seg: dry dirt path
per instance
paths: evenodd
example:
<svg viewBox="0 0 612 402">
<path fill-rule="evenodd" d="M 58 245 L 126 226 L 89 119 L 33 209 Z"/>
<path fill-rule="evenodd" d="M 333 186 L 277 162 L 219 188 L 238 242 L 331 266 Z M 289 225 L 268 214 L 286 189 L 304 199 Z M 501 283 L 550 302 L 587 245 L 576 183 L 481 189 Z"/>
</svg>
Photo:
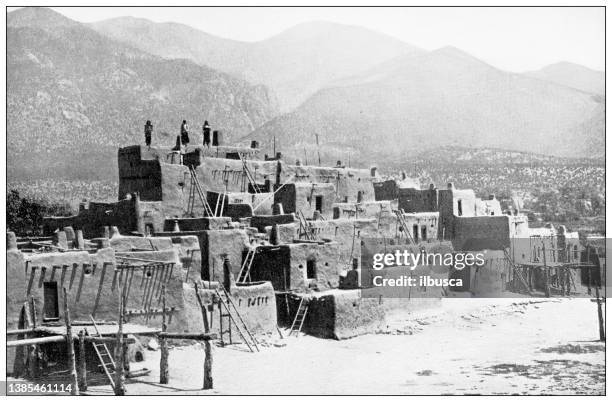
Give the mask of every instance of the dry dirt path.
<svg viewBox="0 0 612 402">
<path fill-rule="evenodd" d="M 373 334 L 342 341 L 320 339 L 308 336 L 286 339 L 282 347 L 268 346 L 259 353 L 247 353 L 239 346 L 214 349 L 213 373 L 215 390 L 201 391 L 203 351 L 199 345 L 172 348 L 170 355 L 170 383 L 167 387 L 156 384 L 159 377 L 159 352 L 147 351 L 143 366 L 152 369 L 152 374 L 127 385 L 129 394 L 171 393 L 236 394 L 603 394 L 605 390 L 604 344 L 596 341 L 598 337 L 596 307 L 589 299 L 560 300 L 506 299 L 443 299 L 441 308 L 396 317 L 392 320 L 387 334 Z M 93 387 L 90 391 L 110 392 L 108 388 Z"/>
</svg>

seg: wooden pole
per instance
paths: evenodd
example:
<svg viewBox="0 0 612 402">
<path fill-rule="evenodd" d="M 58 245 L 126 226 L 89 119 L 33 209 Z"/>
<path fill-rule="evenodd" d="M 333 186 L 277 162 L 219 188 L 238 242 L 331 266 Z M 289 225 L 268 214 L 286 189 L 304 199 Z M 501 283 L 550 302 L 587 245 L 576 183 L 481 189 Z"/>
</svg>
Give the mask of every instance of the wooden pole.
<svg viewBox="0 0 612 402">
<path fill-rule="evenodd" d="M 546 297 L 550 297 L 549 276 L 549 274 L 546 259 L 546 253 L 545 242 L 544 238 L 542 239 L 543 257 L 544 270 L 545 284 L 545 289 L 544 289 Z"/>
<path fill-rule="evenodd" d="M 212 365 L 213 359 L 212 354 L 212 350 L 210 340 L 204 340 L 205 349 L 204 372 L 203 385 L 203 389 L 213 389 Z M 209 333 L 209 326 L 208 319 L 205 306 L 202 301 L 197 284 L 194 281 L 196 296 L 200 305 L 203 319 L 204 329 L 205 333 Z"/>
<path fill-rule="evenodd" d="M 166 337 L 161 337 L 160 340 L 161 357 L 160 358 L 160 384 L 168 384 L 169 374 L 169 370 L 168 363 L 169 357 L 168 342 Z M 164 284 L 162 287 L 162 332 L 167 332 L 166 315 L 166 287 Z"/>
<path fill-rule="evenodd" d="M 116 373 L 115 382 L 115 390 L 114 388 L 115 395 L 121 396 L 125 395 L 125 387 L 124 383 L 125 379 L 124 370 L 124 350 L 123 333 L 124 305 L 125 286 L 120 293 L 119 310 L 118 330 L 117 335 L 117 346 L 115 352 L 115 369 Z"/>
<path fill-rule="evenodd" d="M 36 306 L 34 297 L 32 295 L 30 299 L 30 303 L 32 322 L 32 327 L 36 329 L 37 323 Z"/>
<path fill-rule="evenodd" d="M 600 298 L 599 287 L 600 286 L 595 286 L 595 292 L 597 304 L 598 312 L 599 329 L 600 341 L 605 342 L 605 335 L 604 322 L 602 308 L 602 303 Z M 600 279 L 601 277 L 601 271 L 600 273 Z M 600 282 L 601 284 L 601 279 Z"/>
<path fill-rule="evenodd" d="M 71 385 L 71 395 L 79 395 L 79 389 L 76 369 L 76 365 L 74 347 L 72 334 L 72 330 L 69 313 L 67 298 L 67 293 L 65 288 L 63 288 L 64 316 L 66 328 L 66 339 L 68 352 L 69 364 L 70 379 Z"/>
<path fill-rule="evenodd" d="M 79 365 L 78 369 L 79 369 L 78 373 L 79 381 L 79 389 L 83 391 L 87 390 L 87 385 L 86 362 L 85 339 L 85 334 L 82 329 L 79 333 Z"/>
<path fill-rule="evenodd" d="M 317 150 L 318 158 L 318 165 L 321 166 L 320 150 L 319 147 L 319 135 L 315 133 L 316 139 Z"/>
</svg>

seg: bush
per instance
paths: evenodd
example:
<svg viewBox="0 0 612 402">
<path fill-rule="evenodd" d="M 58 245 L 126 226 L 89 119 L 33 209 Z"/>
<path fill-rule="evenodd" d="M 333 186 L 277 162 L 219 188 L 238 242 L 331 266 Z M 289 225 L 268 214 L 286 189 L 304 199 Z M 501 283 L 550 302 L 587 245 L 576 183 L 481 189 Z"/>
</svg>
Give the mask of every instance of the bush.
<svg viewBox="0 0 612 402">
<path fill-rule="evenodd" d="M 19 236 L 38 236 L 42 234 L 42 220 L 44 216 L 68 216 L 73 214 L 72 208 L 68 203 L 62 202 L 52 202 L 45 198 L 36 198 L 29 196 L 21 196 L 17 190 L 10 190 L 7 196 L 7 229 L 14 232 Z"/>
</svg>

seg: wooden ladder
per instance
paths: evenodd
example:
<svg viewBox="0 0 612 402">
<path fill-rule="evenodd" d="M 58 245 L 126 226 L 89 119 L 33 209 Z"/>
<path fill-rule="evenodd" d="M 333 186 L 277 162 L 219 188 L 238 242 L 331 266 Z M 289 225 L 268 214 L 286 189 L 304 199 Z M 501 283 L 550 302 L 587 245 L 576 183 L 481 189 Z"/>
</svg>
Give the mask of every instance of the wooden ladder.
<svg viewBox="0 0 612 402">
<path fill-rule="evenodd" d="M 211 217 L 214 216 L 213 212 L 206 200 L 205 194 L 197 177 L 195 170 L 193 166 L 189 166 L 191 181 L 190 192 L 188 202 L 188 212 L 190 215 L 194 213 L 193 212 L 195 205 L 195 197 L 196 193 L 197 193 L 204 208 L 205 214 Z"/>
<path fill-rule="evenodd" d="M 403 210 L 394 210 L 396 216 L 399 224 L 400 224 L 406 236 L 410 240 L 412 244 L 416 245 L 416 243 L 413 237 L 412 236 L 407 224 L 403 216 L 404 212 Z"/>
<path fill-rule="evenodd" d="M 532 294 L 528 284 L 521 271 L 514 263 L 514 262 L 509 254 L 505 248 L 503 250 L 506 259 L 513 269 L 513 272 L 518 276 L 520 281 L 524 287 L 530 297 Z"/>
<path fill-rule="evenodd" d="M 218 289 L 214 289 L 215 292 L 224 308 L 226 309 L 228 317 L 237 329 L 240 336 L 243 341 L 248 347 L 251 352 L 259 351 L 258 343 L 249 330 L 233 302 L 231 297 L 225 288 L 221 285 L 219 285 L 223 295 L 219 291 Z"/>
<path fill-rule="evenodd" d="M 223 193 L 218 193 L 217 199 L 213 216 L 217 217 L 218 216 L 222 216 L 223 210 L 225 206 L 225 202 L 226 194 L 225 192 Z"/>
<path fill-rule="evenodd" d="M 298 210 L 297 215 L 300 223 L 300 227 L 304 234 L 304 237 L 308 240 L 315 240 L 313 235 L 310 231 L 309 225 L 306 219 L 301 210 Z"/>
<path fill-rule="evenodd" d="M 252 174 L 249 168 L 248 167 L 246 160 L 244 158 L 241 153 L 238 153 L 240 159 L 243 165 L 243 171 L 248 180 L 251 184 L 255 192 L 255 193 L 259 194 L 260 193 L 259 188 L 255 181 L 255 179 Z M 248 188 L 244 191 L 248 192 Z"/>
<path fill-rule="evenodd" d="M 115 389 L 115 384 L 113 379 L 113 375 L 116 370 L 116 366 L 113 358 L 110 352 L 106 343 L 104 342 L 96 343 L 98 342 L 92 342 L 92 345 L 101 364 L 97 366 L 102 368 L 105 374 L 108 379 L 113 390 Z M 94 318 L 90 315 L 96 333 L 96 337 L 102 337 L 95 322 Z"/>
<path fill-rule="evenodd" d="M 247 254 L 239 272 L 236 282 L 241 284 L 246 283 L 250 275 L 250 271 L 254 260 L 257 249 L 257 247 L 249 248 Z"/>
<path fill-rule="evenodd" d="M 300 301 L 297 312 L 290 329 L 289 336 L 291 336 L 295 331 L 295 336 L 297 337 L 301 331 L 306 317 L 309 306 L 309 302 L 304 299 L 305 298 L 300 298 Z"/>
</svg>

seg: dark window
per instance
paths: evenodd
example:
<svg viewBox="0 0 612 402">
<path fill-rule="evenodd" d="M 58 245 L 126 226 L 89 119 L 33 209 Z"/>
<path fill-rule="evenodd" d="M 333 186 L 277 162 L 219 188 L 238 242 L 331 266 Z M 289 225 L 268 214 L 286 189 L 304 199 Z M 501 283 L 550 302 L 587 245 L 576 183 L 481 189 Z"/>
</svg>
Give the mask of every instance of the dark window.
<svg viewBox="0 0 612 402">
<path fill-rule="evenodd" d="M 418 225 L 413 225 L 413 239 L 415 242 L 419 240 L 419 229 Z"/>
<path fill-rule="evenodd" d="M 154 234 L 154 230 L 153 225 L 152 223 L 148 223 L 146 224 L 145 225 L 145 237 L 148 237 L 153 235 Z"/>
<path fill-rule="evenodd" d="M 458 210 L 458 216 L 462 216 L 462 200 L 458 200 L 457 202 Z"/>
<path fill-rule="evenodd" d="M 312 260 L 308 260 L 307 263 L 307 271 L 306 273 L 307 279 L 316 279 L 316 261 Z"/>
<path fill-rule="evenodd" d="M 426 240 L 427 238 L 427 229 L 426 225 L 421 227 L 421 238 L 422 240 Z"/>
<path fill-rule="evenodd" d="M 323 196 L 315 196 L 315 209 L 320 212 L 322 212 L 323 198 Z"/>
<path fill-rule="evenodd" d="M 58 287 L 56 282 L 44 282 L 43 293 L 44 300 L 43 311 L 43 319 L 50 320 L 54 320 L 59 319 Z"/>
</svg>

